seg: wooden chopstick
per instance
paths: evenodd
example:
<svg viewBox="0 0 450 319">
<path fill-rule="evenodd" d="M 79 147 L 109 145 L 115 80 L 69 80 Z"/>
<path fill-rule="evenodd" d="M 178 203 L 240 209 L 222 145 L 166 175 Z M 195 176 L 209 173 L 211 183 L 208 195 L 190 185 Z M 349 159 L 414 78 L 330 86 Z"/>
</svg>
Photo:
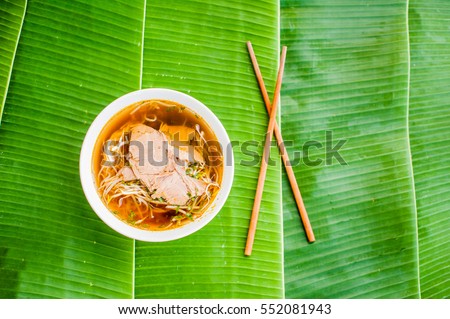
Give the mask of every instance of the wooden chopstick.
<svg viewBox="0 0 450 319">
<path fill-rule="evenodd" d="M 273 133 L 276 122 L 276 117 L 284 69 L 284 63 L 285 65 L 287 47 L 283 45 L 280 62 L 272 106 L 270 113 L 270 117 L 268 125 L 260 170 L 254 202 L 247 239 L 245 250 L 245 255 L 250 256 L 252 251 L 258 218 L 261 201 L 267 169 L 268 162 L 270 154 L 270 150 Z"/>
<path fill-rule="evenodd" d="M 308 241 L 313 243 L 315 240 L 315 236 L 303 201 L 289 158 L 279 127 L 276 122 L 274 132 L 282 158 L 291 187 L 300 216 L 303 224 Z M 248 40 L 247 45 L 248 49 L 253 66 L 267 111 L 270 115 L 271 104 L 264 82 L 252 45 Z"/>
</svg>

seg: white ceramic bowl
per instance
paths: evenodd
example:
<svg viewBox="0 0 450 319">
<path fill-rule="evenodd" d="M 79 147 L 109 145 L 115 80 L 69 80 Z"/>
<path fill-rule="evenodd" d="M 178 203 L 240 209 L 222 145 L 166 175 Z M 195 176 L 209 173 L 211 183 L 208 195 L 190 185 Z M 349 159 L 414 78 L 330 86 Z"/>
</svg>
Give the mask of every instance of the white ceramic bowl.
<svg viewBox="0 0 450 319">
<path fill-rule="evenodd" d="M 184 237 L 195 232 L 203 227 L 214 218 L 223 206 L 231 190 L 234 173 L 234 162 L 230 140 L 225 129 L 219 120 L 208 107 L 192 97 L 177 91 L 166 89 L 151 88 L 135 91 L 120 97 L 108 105 L 96 118 L 91 125 L 85 137 L 80 154 L 80 175 L 82 187 L 88 202 L 96 213 L 108 226 L 125 236 L 139 240 L 153 242 L 159 242 L 173 240 Z M 200 218 L 180 227 L 163 231 L 152 231 L 135 228 L 120 220 L 109 211 L 102 201 L 98 194 L 92 167 L 93 150 L 98 136 L 105 125 L 115 114 L 131 104 L 140 101 L 149 99 L 158 99 L 171 100 L 184 105 L 202 117 L 209 125 L 215 134 L 221 146 L 224 157 L 224 170 L 221 188 L 213 202 Z"/>
</svg>

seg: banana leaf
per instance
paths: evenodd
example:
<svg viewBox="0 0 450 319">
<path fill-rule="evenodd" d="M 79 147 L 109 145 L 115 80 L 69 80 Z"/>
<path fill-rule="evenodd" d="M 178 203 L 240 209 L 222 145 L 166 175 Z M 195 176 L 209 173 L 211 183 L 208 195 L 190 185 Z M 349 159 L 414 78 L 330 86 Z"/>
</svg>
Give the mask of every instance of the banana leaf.
<svg viewBox="0 0 450 319">
<path fill-rule="evenodd" d="M 447 153 L 448 139 L 448 66 L 449 45 L 446 22 L 450 12 L 443 1 L 375 1 L 362 3 L 354 1 L 314 1 L 302 2 L 283 0 L 281 11 L 281 41 L 290 48 L 282 96 L 282 125 L 284 138 L 295 142 L 289 149 L 291 156 L 300 149 L 310 152 L 300 154 L 301 163 L 294 168 L 318 241 L 312 245 L 305 242 L 303 233 L 299 232 L 300 221 L 286 178 L 283 183 L 284 234 L 286 297 L 294 298 L 449 298 L 449 292 L 449 204 L 447 195 L 450 190 Z M 333 148 L 339 148 L 339 157 L 332 157 Z"/>
<path fill-rule="evenodd" d="M 283 298 L 450 298 L 448 214 L 450 186 L 448 151 L 448 39 L 446 28 L 450 13 L 444 1 L 405 0 L 364 2 L 351 0 L 323 1 L 161 1 L 17 0 L 0 2 L 0 110 L 4 109 L 0 133 L 0 298 Z M 225 206 L 211 224 L 184 239 L 163 243 L 145 243 L 122 237 L 102 223 L 89 206 L 81 190 L 78 174 L 78 158 L 83 137 L 95 116 L 114 99 L 130 91 L 150 87 L 166 87 L 190 94 L 211 108 L 225 126 L 232 141 L 240 144 L 234 148 L 236 168 L 233 189 Z M 268 119 L 245 47 L 247 39 L 253 43 L 269 92 L 272 97 L 280 43 L 289 47 L 282 96 L 280 125 L 317 239 L 316 243 L 308 244 L 275 146 L 271 152 L 275 164 L 269 167 L 253 254 L 248 259 L 243 252 L 259 167 L 250 163 L 249 153 L 260 152 Z M 260 142 L 247 149 L 243 142 Z"/>
<path fill-rule="evenodd" d="M 245 40 L 252 40 L 260 49 L 261 62 L 272 78 L 276 70 L 278 46 L 278 4 L 272 0 L 253 4 L 239 1 L 226 3 L 226 7 L 217 2 L 185 1 L 181 7 L 178 1 L 150 2 L 147 5 L 143 54 L 142 87 L 164 87 L 183 91 L 203 101 L 221 120 L 228 132 L 231 140 L 241 143 L 248 141 L 263 141 L 267 123 L 265 110 L 261 105 L 261 99 L 245 46 Z M 159 244 L 136 242 L 136 257 L 135 292 L 137 298 L 279 298 L 283 296 L 282 259 L 281 168 L 279 159 L 276 165 L 270 167 L 256 241 L 252 258 L 245 258 L 243 253 L 259 169 L 257 165 L 249 166 L 238 164 L 235 172 L 233 189 L 226 205 L 212 222 L 199 232 L 178 241 Z M 240 163 L 245 160 L 243 149 L 234 147 L 235 163 Z M 167 8 L 176 8 L 168 13 Z"/>
<path fill-rule="evenodd" d="M 409 12 L 409 22 L 411 57 L 411 70 L 409 114 L 410 138 L 415 186 L 415 194 L 417 199 L 419 256 L 420 264 L 420 281 L 421 297 L 426 298 L 450 298 L 450 269 L 449 265 L 450 255 L 450 235 L 449 231 L 450 221 L 450 163 L 449 152 L 450 130 L 450 54 L 450 35 L 448 31 L 448 22 L 450 18 L 450 8 L 447 1 L 422 1 L 410 1 Z"/>
<path fill-rule="evenodd" d="M 283 138 L 296 141 L 290 149 L 291 154 L 309 141 L 316 141 L 320 143 L 302 158 L 305 164 L 294 167 L 318 240 L 310 246 L 298 230 L 300 225 L 295 205 L 290 201 L 284 201 L 286 296 L 294 298 L 395 298 L 418 297 L 417 223 L 414 197 L 407 124 L 408 108 L 408 42 L 406 1 L 396 1 L 371 5 L 369 10 L 364 4 L 347 6 L 354 1 L 310 1 L 306 7 L 296 2 L 285 2 L 283 6 L 283 26 L 282 41 L 291 48 L 282 96 L 283 114 Z M 338 152 L 341 157 L 331 158 L 333 148 L 345 143 Z M 285 182 L 284 192 L 290 191 Z"/>
</svg>

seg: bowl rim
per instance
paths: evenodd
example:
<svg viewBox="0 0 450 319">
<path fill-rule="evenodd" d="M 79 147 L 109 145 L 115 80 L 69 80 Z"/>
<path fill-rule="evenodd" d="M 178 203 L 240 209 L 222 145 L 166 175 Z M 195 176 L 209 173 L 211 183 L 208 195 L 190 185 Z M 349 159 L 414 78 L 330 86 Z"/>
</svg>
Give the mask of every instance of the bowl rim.
<svg viewBox="0 0 450 319">
<path fill-rule="evenodd" d="M 189 95 L 175 90 L 162 88 L 147 88 L 128 93 L 119 97 L 106 106 L 97 116 L 91 124 L 84 138 L 80 153 L 79 168 L 82 189 L 91 207 L 101 220 L 111 228 L 124 236 L 138 240 L 150 242 L 161 242 L 175 240 L 189 235 L 199 230 L 208 224 L 219 212 L 227 200 L 232 187 L 234 176 L 234 160 L 233 151 L 229 137 L 224 126 L 213 112 L 203 103 Z M 151 99 L 158 99 L 171 100 L 182 104 L 202 117 L 204 121 L 208 123 L 221 145 L 224 161 L 221 189 L 208 209 L 197 219 L 185 225 L 173 229 L 157 231 L 145 230 L 131 226 L 117 218 L 105 205 L 98 194 L 92 169 L 92 162 L 94 146 L 100 133 L 111 118 L 123 109 L 136 102 Z"/>
</svg>

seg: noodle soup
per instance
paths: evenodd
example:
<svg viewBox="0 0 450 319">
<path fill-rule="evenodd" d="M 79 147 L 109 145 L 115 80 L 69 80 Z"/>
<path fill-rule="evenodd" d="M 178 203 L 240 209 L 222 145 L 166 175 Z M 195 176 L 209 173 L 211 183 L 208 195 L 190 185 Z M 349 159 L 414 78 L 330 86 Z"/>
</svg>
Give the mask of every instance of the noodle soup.
<svg viewBox="0 0 450 319">
<path fill-rule="evenodd" d="M 94 147 L 92 168 L 99 197 L 112 214 L 129 225 L 137 228 L 154 231 L 162 231 L 179 227 L 198 219 L 211 205 L 221 188 L 223 173 L 223 156 L 221 148 L 214 133 L 207 123 L 197 114 L 182 104 L 173 101 L 158 99 L 138 101 L 126 107 L 108 121 L 100 133 Z"/>
</svg>

